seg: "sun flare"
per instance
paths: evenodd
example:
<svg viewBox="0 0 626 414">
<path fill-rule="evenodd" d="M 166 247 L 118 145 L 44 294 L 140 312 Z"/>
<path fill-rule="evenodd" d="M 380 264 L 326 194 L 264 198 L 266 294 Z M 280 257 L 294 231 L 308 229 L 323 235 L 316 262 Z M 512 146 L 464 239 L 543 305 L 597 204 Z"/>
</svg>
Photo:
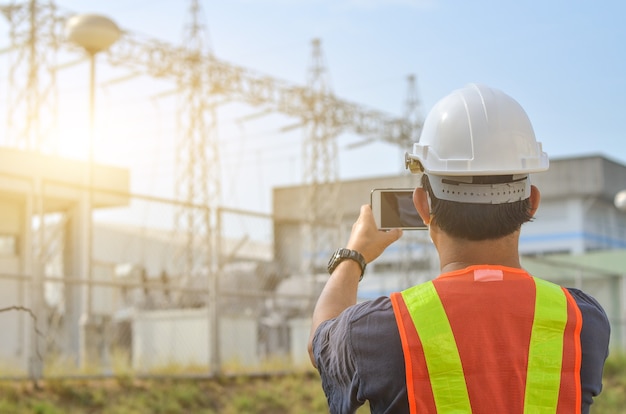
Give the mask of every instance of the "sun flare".
<svg viewBox="0 0 626 414">
<path fill-rule="evenodd" d="M 59 116 L 59 123 L 56 135 L 56 150 L 58 155 L 74 159 L 87 160 L 91 159 L 90 152 L 93 151 L 93 161 L 103 163 L 119 161 L 120 152 L 116 140 L 111 139 L 112 129 L 107 121 L 106 116 L 100 116 L 97 111 L 92 126 L 87 106 L 74 103 L 62 106 Z M 107 108 L 102 108 L 103 112 Z"/>
</svg>

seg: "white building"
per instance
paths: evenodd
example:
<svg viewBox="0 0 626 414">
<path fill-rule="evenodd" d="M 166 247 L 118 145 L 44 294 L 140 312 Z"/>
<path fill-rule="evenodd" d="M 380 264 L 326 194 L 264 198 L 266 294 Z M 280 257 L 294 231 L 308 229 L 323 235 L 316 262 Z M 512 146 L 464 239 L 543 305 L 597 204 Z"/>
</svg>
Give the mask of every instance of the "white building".
<svg viewBox="0 0 626 414">
<path fill-rule="evenodd" d="M 60 289 L 67 300 L 63 304 L 65 327 L 73 327 L 58 333 L 72 353 L 78 354 L 82 335 L 78 325 L 87 305 L 77 281 L 85 280 L 90 263 L 89 256 L 91 234 L 90 215 L 92 209 L 127 205 L 129 201 L 127 197 L 129 179 L 128 170 L 102 165 L 90 166 L 86 163 L 16 149 L 0 148 L 0 308 L 5 309 L 0 315 L 0 326 L 6 337 L 0 344 L 0 360 L 8 373 L 13 370 L 17 373 L 27 370 L 35 374 L 42 369 L 46 343 L 46 324 L 50 318 L 46 311 L 46 272 L 47 260 L 51 250 L 57 249 L 65 271 L 65 275 L 56 275 L 67 282 Z M 63 246 L 50 244 L 50 233 L 47 228 L 51 222 L 64 231 Z M 90 185 L 106 192 L 89 192 Z"/>
</svg>

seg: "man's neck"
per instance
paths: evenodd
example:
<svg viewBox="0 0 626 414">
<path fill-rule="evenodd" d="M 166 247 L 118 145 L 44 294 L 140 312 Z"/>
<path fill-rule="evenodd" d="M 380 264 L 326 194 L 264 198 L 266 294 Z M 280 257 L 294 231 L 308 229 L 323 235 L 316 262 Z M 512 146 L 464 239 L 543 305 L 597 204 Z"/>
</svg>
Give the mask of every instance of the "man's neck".
<svg viewBox="0 0 626 414">
<path fill-rule="evenodd" d="M 440 232 L 436 240 L 433 238 L 439 254 L 441 271 L 444 273 L 465 268 L 472 265 L 481 265 L 485 264 L 498 265 L 515 268 L 521 268 L 518 249 L 519 231 L 507 236 L 499 239 L 480 241 L 471 241 L 454 238 Z"/>
</svg>

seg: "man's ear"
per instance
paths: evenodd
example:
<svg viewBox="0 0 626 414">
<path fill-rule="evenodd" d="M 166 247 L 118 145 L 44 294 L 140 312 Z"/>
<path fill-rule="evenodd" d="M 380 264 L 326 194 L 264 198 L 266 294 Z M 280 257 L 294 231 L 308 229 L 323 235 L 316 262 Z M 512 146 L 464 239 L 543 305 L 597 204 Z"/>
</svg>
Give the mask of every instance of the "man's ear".
<svg viewBox="0 0 626 414">
<path fill-rule="evenodd" d="M 541 196 L 539 191 L 538 188 L 533 185 L 531 185 L 530 204 L 530 215 L 534 217 L 535 214 L 539 206 Z"/>
<path fill-rule="evenodd" d="M 428 194 L 423 188 L 419 188 L 419 187 L 414 190 L 413 197 L 414 206 L 425 224 L 428 225 L 431 219 L 430 214 L 430 204 Z"/>
</svg>

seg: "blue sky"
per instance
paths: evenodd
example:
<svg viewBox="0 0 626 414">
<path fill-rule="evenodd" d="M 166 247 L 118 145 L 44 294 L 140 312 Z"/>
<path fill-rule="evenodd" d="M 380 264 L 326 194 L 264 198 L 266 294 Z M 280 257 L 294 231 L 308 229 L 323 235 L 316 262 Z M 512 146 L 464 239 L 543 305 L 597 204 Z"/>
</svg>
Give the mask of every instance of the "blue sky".
<svg viewBox="0 0 626 414">
<path fill-rule="evenodd" d="M 208 40 L 216 57 L 297 84 L 306 84 L 306 73 L 311 61 L 311 39 L 320 38 L 334 93 L 342 98 L 401 117 L 408 74 L 416 75 L 423 117 L 439 98 L 470 82 L 481 82 L 503 90 L 519 101 L 531 119 L 538 139 L 552 158 L 600 153 L 620 162 L 626 162 L 626 48 L 625 3 L 621 1 L 543 0 L 516 1 L 502 0 L 242 0 L 216 1 L 201 1 Z M 294 122 L 275 116 L 248 122 L 237 122 L 240 116 L 256 112 L 249 108 L 230 108 L 221 113 L 219 139 L 224 180 L 223 193 L 225 205 L 270 210 L 272 186 L 298 184 L 302 176 L 301 144 L 304 132 L 278 133 L 279 128 Z M 157 94 L 172 89 L 172 85 L 141 78 L 97 88 L 98 123 L 117 126 L 106 139 L 115 162 L 128 165 L 134 171 L 137 183 L 151 189 L 170 187 L 173 170 L 166 156 L 171 153 L 173 128 L 167 118 L 172 106 L 166 99 L 151 99 Z M 126 30 L 174 43 L 181 43 L 189 2 L 180 0 L 57 0 L 60 7 L 78 12 L 94 12 L 108 15 Z M 401 149 L 380 142 L 353 150 L 345 147 L 360 138 L 346 134 L 339 137 L 341 178 L 355 178 L 401 173 Z M 86 96 L 87 64 L 70 69 L 58 79 L 60 96 L 75 95 L 71 112 L 74 117 L 84 118 Z M 122 76 L 121 70 L 103 67 L 97 73 L 102 82 Z M 6 31 L 6 24 L 1 22 L 0 31 Z"/>
</svg>

